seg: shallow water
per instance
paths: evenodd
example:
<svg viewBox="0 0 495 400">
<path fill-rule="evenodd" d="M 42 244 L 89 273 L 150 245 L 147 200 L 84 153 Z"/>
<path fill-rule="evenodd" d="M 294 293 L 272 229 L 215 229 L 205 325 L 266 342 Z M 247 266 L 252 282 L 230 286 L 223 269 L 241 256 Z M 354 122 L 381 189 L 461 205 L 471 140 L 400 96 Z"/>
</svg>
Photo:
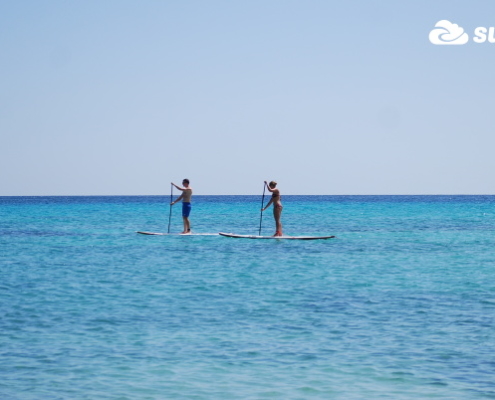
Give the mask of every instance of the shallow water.
<svg viewBox="0 0 495 400">
<path fill-rule="evenodd" d="M 284 196 L 283 224 L 285 234 L 336 235 L 336 239 L 321 241 L 291 241 L 232 239 L 219 236 L 145 236 L 134 233 L 139 230 L 167 232 L 169 213 L 168 196 L 116 197 L 0 197 L 0 399 L 55 399 L 70 398 L 133 399 L 137 398 L 210 399 L 354 399 L 495 398 L 495 196 Z M 258 234 L 261 199 L 255 196 L 195 196 L 191 218 L 194 233 L 233 232 L 243 234 Z M 273 218 L 268 210 L 263 217 L 262 234 L 274 234 Z M 179 207 L 172 210 L 172 232 L 180 232 L 182 226 Z"/>
</svg>

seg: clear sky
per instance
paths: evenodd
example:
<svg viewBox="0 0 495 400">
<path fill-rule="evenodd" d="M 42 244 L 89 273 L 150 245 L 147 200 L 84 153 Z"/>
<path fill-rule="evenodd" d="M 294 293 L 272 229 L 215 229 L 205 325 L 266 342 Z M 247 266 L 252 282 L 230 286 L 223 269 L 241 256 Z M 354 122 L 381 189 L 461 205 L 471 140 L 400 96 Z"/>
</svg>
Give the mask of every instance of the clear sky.
<svg viewBox="0 0 495 400">
<path fill-rule="evenodd" d="M 278 180 L 282 194 L 495 194 L 495 43 L 475 43 L 472 39 L 475 27 L 495 27 L 495 1 L 392 0 L 370 1 L 290 0 L 198 1 L 180 0 L 0 1 L 0 195 L 169 195 L 171 182 L 189 178 L 196 194 L 261 194 L 264 180 Z M 446 19 L 461 26 L 470 37 L 466 45 L 433 45 L 428 35 L 438 21 Z"/>
</svg>

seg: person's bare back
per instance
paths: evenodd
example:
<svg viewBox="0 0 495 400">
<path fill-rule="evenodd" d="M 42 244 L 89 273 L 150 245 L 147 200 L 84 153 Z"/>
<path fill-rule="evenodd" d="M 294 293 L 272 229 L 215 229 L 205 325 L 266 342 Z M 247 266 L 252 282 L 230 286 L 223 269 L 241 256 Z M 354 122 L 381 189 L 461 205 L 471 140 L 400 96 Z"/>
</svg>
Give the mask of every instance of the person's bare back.
<svg viewBox="0 0 495 400">
<path fill-rule="evenodd" d="M 182 201 L 190 203 L 191 202 L 192 192 L 192 188 L 188 187 L 186 187 L 185 189 L 184 187 Z"/>
</svg>

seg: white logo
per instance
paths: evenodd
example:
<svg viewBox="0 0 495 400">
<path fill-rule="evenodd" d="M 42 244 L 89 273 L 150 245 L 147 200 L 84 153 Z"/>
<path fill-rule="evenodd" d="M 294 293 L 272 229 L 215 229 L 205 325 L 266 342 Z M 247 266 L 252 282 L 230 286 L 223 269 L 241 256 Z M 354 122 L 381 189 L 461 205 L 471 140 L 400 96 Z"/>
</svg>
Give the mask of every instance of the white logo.
<svg viewBox="0 0 495 400">
<path fill-rule="evenodd" d="M 487 27 L 477 27 L 475 30 L 475 37 L 472 39 L 477 43 L 484 43 L 488 40 L 489 43 L 495 43 L 495 28 L 493 27 L 485 28 Z"/>
<path fill-rule="evenodd" d="M 469 39 L 467 33 L 465 33 L 463 28 L 446 20 L 442 20 L 437 22 L 434 29 L 430 32 L 429 37 L 430 42 L 436 45 L 459 45 L 466 44 Z"/>
</svg>

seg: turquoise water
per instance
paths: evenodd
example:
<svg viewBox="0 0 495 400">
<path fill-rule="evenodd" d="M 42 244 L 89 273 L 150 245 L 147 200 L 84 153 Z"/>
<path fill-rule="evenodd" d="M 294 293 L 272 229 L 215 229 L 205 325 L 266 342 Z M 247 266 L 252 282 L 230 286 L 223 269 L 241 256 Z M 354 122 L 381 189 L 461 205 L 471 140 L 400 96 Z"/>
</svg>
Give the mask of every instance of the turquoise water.
<svg viewBox="0 0 495 400">
<path fill-rule="evenodd" d="M 284 196 L 283 222 L 285 234 L 336 235 L 336 239 L 321 241 L 268 241 L 206 236 L 145 236 L 134 233 L 138 230 L 166 232 L 169 214 L 169 197 L 0 197 L 0 399 L 459 399 L 495 398 L 495 196 Z M 258 234 L 260 196 L 195 196 L 191 218 L 193 231 L 200 233 L 228 232 Z M 271 212 L 264 213 L 262 234 L 274 234 Z M 179 207 L 173 209 L 172 230 L 179 233 L 182 227 Z"/>
</svg>

